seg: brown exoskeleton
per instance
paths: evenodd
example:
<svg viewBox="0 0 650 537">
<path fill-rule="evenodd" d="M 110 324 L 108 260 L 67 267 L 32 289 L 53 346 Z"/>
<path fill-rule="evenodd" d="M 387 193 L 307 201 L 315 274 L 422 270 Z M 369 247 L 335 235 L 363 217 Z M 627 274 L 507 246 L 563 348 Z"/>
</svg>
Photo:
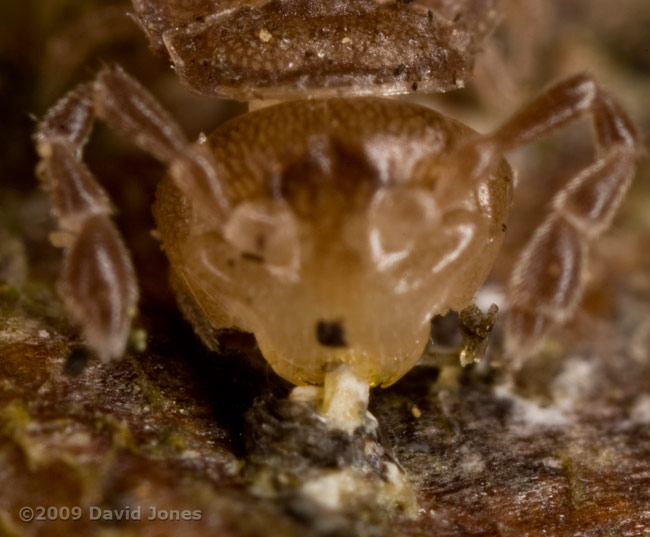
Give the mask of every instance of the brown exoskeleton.
<svg viewBox="0 0 650 537">
<path fill-rule="evenodd" d="M 417 362 L 427 341 L 431 316 L 467 307 L 489 272 L 502 241 L 512 196 L 512 174 L 502 155 L 588 113 L 594 120 L 598 156 L 594 163 L 568 181 L 553 198 L 547 218 L 533 236 L 514 269 L 509 292 L 506 349 L 512 355 L 528 355 L 553 326 L 571 316 L 582 290 L 582 274 L 589 244 L 607 228 L 632 178 L 639 149 L 631 122 L 614 99 L 587 75 L 578 75 L 554 85 L 489 134 L 482 135 L 428 108 L 376 96 L 421 91 L 447 91 L 461 86 L 470 74 L 473 57 L 494 19 L 493 1 L 277 0 L 205 0 L 134 0 L 135 16 L 157 51 L 168 54 L 182 81 L 197 92 L 246 100 L 294 99 L 241 116 L 192 143 L 146 91 L 119 67 L 104 68 L 93 81 L 70 92 L 41 120 L 35 138 L 41 159 L 40 175 L 51 196 L 66 251 L 62 280 L 66 305 L 83 326 L 88 344 L 105 360 L 122 355 L 138 293 L 130 258 L 110 218 L 112 210 L 108 198 L 80 156 L 95 118 L 102 119 L 170 168 L 153 209 L 183 311 L 209 346 L 216 347 L 214 333 L 230 327 L 253 333 L 265 358 L 276 372 L 296 385 L 325 384 L 324 414 L 357 413 L 344 394 L 366 401 L 369 386 L 393 384 Z"/>
</svg>

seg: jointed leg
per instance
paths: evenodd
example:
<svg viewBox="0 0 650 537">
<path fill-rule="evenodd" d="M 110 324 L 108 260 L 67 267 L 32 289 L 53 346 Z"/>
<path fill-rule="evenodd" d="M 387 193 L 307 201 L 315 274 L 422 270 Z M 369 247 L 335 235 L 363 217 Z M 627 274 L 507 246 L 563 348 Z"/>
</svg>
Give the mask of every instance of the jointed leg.
<svg viewBox="0 0 650 537">
<path fill-rule="evenodd" d="M 65 250 L 61 290 L 67 308 L 83 325 L 87 342 L 103 360 L 119 356 L 123 353 L 138 295 L 136 279 L 129 255 L 111 219 L 112 210 L 108 196 L 82 161 L 83 146 L 90 134 L 95 117 L 99 117 L 124 134 L 138 146 L 160 160 L 182 169 L 177 180 L 182 191 L 201 189 L 206 192 L 206 205 L 215 197 L 220 198 L 211 206 L 226 209 L 226 202 L 216 178 L 216 167 L 211 160 L 211 155 L 200 146 L 189 145 L 180 129 L 149 94 L 119 68 L 103 69 L 92 84 L 83 84 L 60 100 L 41 121 L 34 137 L 40 158 L 38 174 L 51 197 L 54 213 L 61 229 L 57 241 Z"/>
<path fill-rule="evenodd" d="M 598 152 L 596 162 L 571 179 L 553 198 L 550 213 L 525 248 L 516 265 L 509 287 L 509 303 L 511 307 L 506 328 L 506 351 L 510 356 L 522 358 L 530 354 L 554 325 L 567 319 L 573 312 L 582 292 L 582 274 L 589 243 L 607 229 L 631 181 L 639 151 L 633 125 L 617 103 L 588 76 L 578 75 L 558 84 L 524 107 L 496 131 L 457 148 L 450 160 L 451 178 L 476 183 L 489 175 L 503 153 L 529 142 L 589 112 L 593 116 Z M 438 194 L 452 201 L 454 196 L 451 180 L 440 183 Z"/>
</svg>

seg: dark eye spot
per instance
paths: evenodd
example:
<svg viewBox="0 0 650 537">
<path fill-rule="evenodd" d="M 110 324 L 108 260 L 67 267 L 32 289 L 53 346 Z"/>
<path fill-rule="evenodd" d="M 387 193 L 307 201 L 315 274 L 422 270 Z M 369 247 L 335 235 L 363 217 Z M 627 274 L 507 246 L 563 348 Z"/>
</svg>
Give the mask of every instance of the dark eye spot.
<svg viewBox="0 0 650 537">
<path fill-rule="evenodd" d="M 83 372 L 92 356 L 88 349 L 81 347 L 76 347 L 68 357 L 64 365 L 64 373 L 70 377 L 75 377 Z"/>
<path fill-rule="evenodd" d="M 318 321 L 316 328 L 316 334 L 318 342 L 324 346 L 331 347 L 347 347 L 347 342 L 345 336 L 345 329 L 342 321 Z"/>
</svg>

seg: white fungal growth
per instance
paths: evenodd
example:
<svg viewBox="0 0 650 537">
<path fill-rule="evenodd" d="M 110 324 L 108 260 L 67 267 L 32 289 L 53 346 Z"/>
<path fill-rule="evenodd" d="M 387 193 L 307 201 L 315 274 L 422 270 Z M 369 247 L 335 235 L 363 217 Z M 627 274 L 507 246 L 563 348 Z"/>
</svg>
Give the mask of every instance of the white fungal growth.
<svg viewBox="0 0 650 537">
<path fill-rule="evenodd" d="M 327 509 L 334 510 L 339 510 L 360 498 L 376 498 L 377 502 L 391 508 L 399 506 L 407 516 L 416 516 L 418 509 L 417 499 L 411 485 L 396 465 L 392 463 L 386 463 L 386 480 L 369 479 L 368 475 L 350 468 L 331 472 L 317 478 L 307 481 L 301 488 L 301 493 Z"/>
</svg>

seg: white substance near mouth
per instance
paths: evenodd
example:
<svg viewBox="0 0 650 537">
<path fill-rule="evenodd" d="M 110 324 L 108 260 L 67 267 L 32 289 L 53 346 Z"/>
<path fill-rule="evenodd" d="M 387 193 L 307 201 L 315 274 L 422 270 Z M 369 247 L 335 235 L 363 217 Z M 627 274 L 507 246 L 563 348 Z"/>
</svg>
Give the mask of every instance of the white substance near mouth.
<svg viewBox="0 0 650 537">
<path fill-rule="evenodd" d="M 366 416 L 369 397 L 369 386 L 368 382 L 359 378 L 347 366 L 342 366 L 333 371 L 328 372 L 325 376 L 321 414 L 332 428 L 338 428 L 350 433 L 362 424 Z"/>
<path fill-rule="evenodd" d="M 309 481 L 302 486 L 302 493 L 324 507 L 331 510 L 337 510 L 341 508 L 343 504 L 343 499 L 347 496 L 355 494 L 359 486 L 359 476 L 356 476 L 353 471 L 349 469 L 345 469 Z"/>
<path fill-rule="evenodd" d="M 376 503 L 390 509 L 399 508 L 405 516 L 416 517 L 418 510 L 418 503 L 414 490 L 404 474 L 395 463 L 385 460 L 385 449 L 370 436 L 363 447 L 363 454 L 367 457 L 375 456 L 382 459 L 383 477 L 363 464 L 359 466 L 354 465 L 336 470 L 323 469 L 307 478 L 299 488 L 300 493 L 328 510 L 354 509 L 354 506 L 367 502 Z M 369 392 L 369 384 L 355 376 L 348 366 L 342 365 L 326 373 L 324 387 L 308 386 L 295 387 L 289 397 L 292 401 L 312 404 L 318 409 L 323 420 L 330 428 L 344 430 L 350 435 L 361 425 L 368 431 L 378 428 L 377 419 L 367 411 Z M 275 488 L 261 480 L 258 484 L 258 492 L 263 494 Z"/>
<path fill-rule="evenodd" d="M 402 506 L 406 514 L 414 514 L 417 510 L 417 502 L 411 486 L 397 466 L 388 461 L 385 465 L 387 479 L 385 481 L 376 476 L 372 477 L 349 468 L 337 471 L 333 471 L 322 476 L 311 480 L 302 485 L 301 490 L 303 494 L 328 510 L 339 510 L 349 505 L 351 501 L 357 501 L 365 497 L 372 497 L 381 504 L 394 508 L 397 505 Z"/>
<path fill-rule="evenodd" d="M 309 403 L 316 402 L 322 399 L 323 394 L 323 390 L 321 387 L 308 385 L 309 386 L 298 386 L 293 389 L 290 394 L 289 397 L 290 400 L 296 402 L 302 402 Z"/>
</svg>

